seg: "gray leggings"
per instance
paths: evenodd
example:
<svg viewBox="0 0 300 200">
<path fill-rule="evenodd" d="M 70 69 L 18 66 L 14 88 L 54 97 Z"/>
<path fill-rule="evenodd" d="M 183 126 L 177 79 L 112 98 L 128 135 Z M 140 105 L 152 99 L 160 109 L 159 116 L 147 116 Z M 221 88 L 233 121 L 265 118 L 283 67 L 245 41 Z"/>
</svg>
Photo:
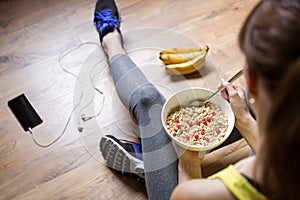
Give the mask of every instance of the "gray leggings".
<svg viewBox="0 0 300 200">
<path fill-rule="evenodd" d="M 146 188 L 147 186 L 148 199 L 152 200 L 169 199 L 173 190 L 178 183 L 178 165 L 177 156 L 175 151 L 167 134 L 164 130 L 160 120 L 161 110 L 165 100 L 163 96 L 147 79 L 132 60 L 126 55 L 121 54 L 113 57 L 110 63 L 111 72 L 119 98 L 129 111 L 134 121 L 139 125 L 141 142 L 143 151 L 143 158 L 145 170 Z"/>
</svg>

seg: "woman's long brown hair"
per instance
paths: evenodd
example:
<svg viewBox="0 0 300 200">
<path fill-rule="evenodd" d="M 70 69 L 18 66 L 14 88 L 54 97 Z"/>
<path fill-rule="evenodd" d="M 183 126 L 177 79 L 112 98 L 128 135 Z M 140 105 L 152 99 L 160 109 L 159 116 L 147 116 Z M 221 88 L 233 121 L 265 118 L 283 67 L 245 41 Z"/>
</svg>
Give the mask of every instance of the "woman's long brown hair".
<svg viewBox="0 0 300 200">
<path fill-rule="evenodd" d="M 281 83 L 278 87 L 276 94 L 276 98 L 274 101 L 268 120 L 265 133 L 268 139 L 262 150 L 262 157 L 265 161 L 263 173 L 264 175 L 264 183 L 267 184 L 271 176 L 275 176 L 275 181 L 276 179 L 278 190 L 277 188 L 278 193 L 273 193 L 275 199 L 300 199 L 300 161 L 299 157 L 300 145 L 300 81 L 300 58 L 291 67 Z"/>
<path fill-rule="evenodd" d="M 300 112 L 299 96 L 300 78 L 300 12 L 300 0 L 261 0 L 251 13 L 245 22 L 241 30 L 239 37 L 239 43 L 242 51 L 244 52 L 249 69 L 258 75 L 263 82 L 264 86 L 267 91 L 269 96 L 273 99 L 272 106 L 267 122 L 267 127 L 264 131 L 267 141 L 261 150 L 260 154 L 264 160 L 263 171 L 263 185 L 264 193 L 271 199 L 300 199 L 300 161 L 299 157 L 300 147 L 300 130 L 299 128 L 300 120 L 299 116 Z M 276 189 L 269 187 L 270 179 L 275 180 L 272 184 Z"/>
<path fill-rule="evenodd" d="M 300 35 L 300 0 L 261 0 L 258 4 L 247 18 L 241 30 L 239 37 L 239 42 L 241 49 L 245 54 L 247 63 L 250 69 L 259 75 L 264 81 L 265 86 L 272 97 L 278 85 L 287 71 L 289 64 L 294 62 L 299 57 Z"/>
</svg>

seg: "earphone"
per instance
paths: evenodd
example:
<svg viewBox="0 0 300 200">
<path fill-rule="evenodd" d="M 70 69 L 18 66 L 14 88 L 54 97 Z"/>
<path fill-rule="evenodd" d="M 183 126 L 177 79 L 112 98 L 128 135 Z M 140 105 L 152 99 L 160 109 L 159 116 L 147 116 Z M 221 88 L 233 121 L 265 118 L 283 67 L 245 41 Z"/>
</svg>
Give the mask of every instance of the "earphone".
<svg viewBox="0 0 300 200">
<path fill-rule="evenodd" d="M 94 91 L 95 91 L 102 96 L 103 96 L 102 101 L 102 105 L 98 112 L 94 115 L 88 116 L 87 115 L 82 113 L 84 108 L 91 104 L 93 102 L 92 101 L 80 109 L 79 114 L 77 127 L 77 131 L 79 132 L 83 132 L 84 128 L 83 124 L 80 121 L 85 122 L 95 118 L 100 115 L 103 109 L 104 101 L 105 101 L 105 97 L 104 93 L 95 86 L 91 80 L 90 76 L 90 81 L 92 85 Z M 66 130 L 71 120 L 72 116 L 74 113 L 79 107 L 81 103 L 83 96 L 83 92 L 81 88 L 80 94 L 80 98 L 78 104 L 76 104 L 73 108 L 61 133 L 54 140 L 47 144 L 43 144 L 39 142 L 38 142 L 32 129 L 30 127 L 28 130 L 31 134 L 34 141 L 38 146 L 45 148 L 50 146 L 56 142 L 62 137 Z M 99 46 L 98 43 L 90 42 L 86 42 L 80 44 L 73 48 L 67 51 L 62 52 L 58 59 L 58 64 L 61 69 L 65 72 L 71 75 L 77 79 L 78 79 L 78 76 L 74 73 L 70 71 L 63 67 L 61 63 L 62 59 L 64 58 L 76 50 L 85 45 L 95 45 L 100 48 L 100 44 Z M 100 73 L 104 72 L 108 65 L 107 62 L 104 68 Z M 94 67 L 102 61 L 104 59 L 102 59 L 93 66 L 91 67 Z"/>
</svg>

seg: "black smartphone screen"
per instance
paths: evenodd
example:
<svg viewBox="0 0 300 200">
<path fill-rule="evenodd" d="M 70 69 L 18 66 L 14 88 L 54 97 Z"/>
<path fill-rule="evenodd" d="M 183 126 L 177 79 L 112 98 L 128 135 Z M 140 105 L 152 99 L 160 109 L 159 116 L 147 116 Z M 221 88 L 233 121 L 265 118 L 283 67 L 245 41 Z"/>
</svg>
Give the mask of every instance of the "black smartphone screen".
<svg viewBox="0 0 300 200">
<path fill-rule="evenodd" d="M 21 125 L 24 130 L 27 131 L 28 131 L 29 128 L 32 128 L 42 123 L 43 121 L 32 105 L 28 99 L 25 95 L 26 94 L 22 94 L 9 101 L 8 102 L 8 106 Z"/>
</svg>

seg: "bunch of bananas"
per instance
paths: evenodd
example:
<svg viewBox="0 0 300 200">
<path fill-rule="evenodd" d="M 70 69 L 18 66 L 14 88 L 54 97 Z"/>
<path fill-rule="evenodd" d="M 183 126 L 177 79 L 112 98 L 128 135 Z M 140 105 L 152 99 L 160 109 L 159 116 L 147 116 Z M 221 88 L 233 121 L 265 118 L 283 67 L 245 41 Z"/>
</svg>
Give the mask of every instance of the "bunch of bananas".
<svg viewBox="0 0 300 200">
<path fill-rule="evenodd" d="M 207 45 L 203 47 L 175 48 L 166 49 L 161 51 L 159 56 L 160 60 L 164 63 L 167 73 L 171 75 L 185 75 L 193 73 L 197 71 L 202 68 L 205 62 L 205 58 L 208 52 L 209 48 Z"/>
</svg>

